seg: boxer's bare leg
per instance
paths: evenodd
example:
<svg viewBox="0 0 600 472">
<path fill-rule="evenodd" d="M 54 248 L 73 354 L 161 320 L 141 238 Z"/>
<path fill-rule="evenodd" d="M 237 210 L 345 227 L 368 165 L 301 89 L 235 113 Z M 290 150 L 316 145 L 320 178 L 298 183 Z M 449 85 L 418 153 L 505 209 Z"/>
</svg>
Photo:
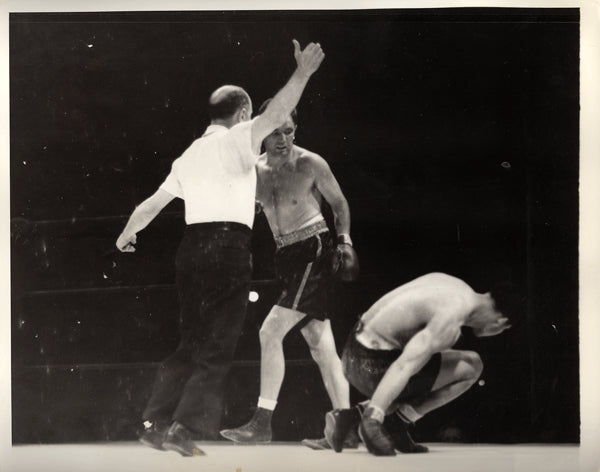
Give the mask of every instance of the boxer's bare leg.
<svg viewBox="0 0 600 472">
<path fill-rule="evenodd" d="M 260 395 L 257 409 L 249 422 L 235 429 L 227 429 L 220 432 L 222 436 L 237 443 L 244 443 L 257 444 L 271 442 L 271 419 L 283 380 L 285 372 L 285 360 L 283 350 L 283 340 L 289 331 L 306 315 L 297 311 L 275 305 L 265 319 L 261 327 L 259 335 L 261 346 L 261 369 Z"/>
<path fill-rule="evenodd" d="M 334 409 L 341 408 L 349 408 L 349 384 L 343 373 L 342 364 L 337 352 L 329 318 L 323 321 L 314 319 L 302 328 L 301 332 L 305 339 L 309 347 L 312 356 L 319 368 L 327 391 Z"/>
<path fill-rule="evenodd" d="M 305 314 L 300 312 L 276 305 L 271 310 L 262 325 L 259 333 L 261 348 L 260 387 L 260 397 L 266 399 L 273 400 L 277 400 L 284 376 L 285 370 L 285 360 L 283 350 L 283 339 L 294 326 L 306 316 Z"/>
<path fill-rule="evenodd" d="M 343 373 L 342 364 L 337 352 L 329 319 L 323 321 L 312 319 L 301 331 L 310 349 L 313 358 L 319 367 L 324 383 L 334 409 L 349 409 L 349 384 Z M 358 448 L 358 438 L 355 427 L 340 440 L 339 448 Z M 318 439 L 305 439 L 301 443 L 313 449 L 331 449 L 331 446 L 325 437 Z"/>
<path fill-rule="evenodd" d="M 427 447 L 414 442 L 407 429 L 408 425 L 415 422 L 425 414 L 448 403 L 462 394 L 472 386 L 480 376 L 483 368 L 482 361 L 477 353 L 470 351 L 447 350 L 442 352 L 440 370 L 430 392 L 425 393 L 407 403 L 398 404 L 397 415 L 387 415 L 384 424 L 395 444 L 395 449 L 399 450 L 404 453 L 420 453 L 428 451 Z"/>
<path fill-rule="evenodd" d="M 410 406 L 415 410 L 419 417 L 450 402 L 461 395 L 471 387 L 481 375 L 483 368 L 483 364 L 480 357 L 476 352 L 470 351 L 446 350 L 441 353 L 441 362 L 440 371 L 432 388 L 431 392 L 422 395 L 410 402 Z M 409 418 L 408 419 L 412 422 L 419 418 Z"/>
</svg>

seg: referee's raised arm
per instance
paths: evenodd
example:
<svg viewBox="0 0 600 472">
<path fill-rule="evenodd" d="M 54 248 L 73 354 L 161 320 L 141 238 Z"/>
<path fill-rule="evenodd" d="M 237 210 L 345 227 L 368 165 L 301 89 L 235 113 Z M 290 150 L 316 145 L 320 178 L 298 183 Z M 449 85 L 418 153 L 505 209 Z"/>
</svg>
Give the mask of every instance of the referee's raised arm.
<svg viewBox="0 0 600 472">
<path fill-rule="evenodd" d="M 284 122 L 298 103 L 308 81 L 314 72 L 316 72 L 324 59 L 325 55 L 319 43 L 309 43 L 304 50 L 301 50 L 298 41 L 293 39 L 294 51 L 294 55 L 297 66 L 291 77 L 286 84 L 273 98 L 263 113 L 255 119 L 252 125 L 252 145 L 253 149 L 257 148 L 262 143 L 263 139 Z"/>
</svg>

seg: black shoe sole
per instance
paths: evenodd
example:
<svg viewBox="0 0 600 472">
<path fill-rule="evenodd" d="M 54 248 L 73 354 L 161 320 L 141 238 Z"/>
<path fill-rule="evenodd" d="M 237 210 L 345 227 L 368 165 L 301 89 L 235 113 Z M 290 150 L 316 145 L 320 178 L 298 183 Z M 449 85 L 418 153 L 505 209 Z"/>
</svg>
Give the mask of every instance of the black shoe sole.
<svg viewBox="0 0 600 472">
<path fill-rule="evenodd" d="M 158 450 L 165 451 L 166 449 L 161 445 L 163 444 L 158 444 L 147 439 L 141 437 L 137 439 L 139 440 L 138 441 L 144 445 L 152 448 Z"/>
<path fill-rule="evenodd" d="M 316 450 L 329 450 L 331 449 L 329 445 L 327 447 L 323 447 L 318 441 L 319 440 L 303 439 L 301 442 L 301 444 L 311 449 Z"/>
<path fill-rule="evenodd" d="M 166 450 L 167 450 L 179 453 L 182 457 L 202 456 L 207 455 L 200 448 L 194 447 L 191 451 L 187 448 L 180 445 L 176 443 L 170 442 L 164 442 L 162 446 Z"/>
<path fill-rule="evenodd" d="M 398 440 L 392 436 L 395 444 L 395 449 L 399 451 L 404 454 L 414 454 L 425 453 L 429 452 L 429 448 L 421 444 L 414 443 L 407 448 L 403 444 L 401 448 L 400 446 L 402 443 Z"/>
<path fill-rule="evenodd" d="M 259 441 L 251 440 L 252 441 L 247 441 L 236 439 L 227 435 L 228 434 L 228 430 L 222 430 L 221 432 L 220 430 L 220 435 L 226 439 L 231 441 L 235 443 L 235 444 L 246 445 L 263 445 L 271 443 L 271 439 Z"/>
</svg>

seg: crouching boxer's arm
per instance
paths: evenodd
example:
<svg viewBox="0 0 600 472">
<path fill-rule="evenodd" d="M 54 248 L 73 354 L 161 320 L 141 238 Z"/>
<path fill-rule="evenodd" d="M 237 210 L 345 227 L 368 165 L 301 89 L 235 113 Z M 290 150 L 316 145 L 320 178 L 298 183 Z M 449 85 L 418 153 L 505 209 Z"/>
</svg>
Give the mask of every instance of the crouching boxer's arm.
<svg viewBox="0 0 600 472">
<path fill-rule="evenodd" d="M 439 351 L 439 344 L 436 339 L 436 335 L 430 327 L 426 327 L 413 336 L 406 345 L 402 353 L 390 366 L 378 385 L 368 405 L 380 410 L 385 414 L 394 401 L 402 392 L 413 375 L 420 371 L 435 353 Z"/>
<path fill-rule="evenodd" d="M 135 252 L 136 234 L 147 226 L 169 202 L 176 197 L 163 189 L 159 189 L 153 195 L 141 203 L 132 213 L 123 231 L 118 238 L 116 242 L 117 248 L 123 252 Z"/>
</svg>

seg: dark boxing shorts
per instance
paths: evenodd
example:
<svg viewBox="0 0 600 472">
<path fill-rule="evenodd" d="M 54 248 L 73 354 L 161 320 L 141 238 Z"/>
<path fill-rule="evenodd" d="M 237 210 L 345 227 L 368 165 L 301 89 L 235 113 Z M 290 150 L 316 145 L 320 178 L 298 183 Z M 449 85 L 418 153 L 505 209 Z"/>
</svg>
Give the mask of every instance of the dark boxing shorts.
<svg viewBox="0 0 600 472">
<path fill-rule="evenodd" d="M 275 255 L 275 269 L 277 278 L 283 288 L 281 295 L 276 305 L 301 312 L 307 315 L 308 321 L 312 318 L 323 320 L 328 317 L 327 300 L 332 287 L 331 266 L 331 260 L 333 248 L 333 242 L 324 220 L 282 237 L 275 238 L 277 249 Z"/>
<path fill-rule="evenodd" d="M 362 322 L 359 321 L 349 336 L 343 352 L 342 361 L 344 374 L 350 383 L 360 392 L 370 398 L 389 367 L 401 354 L 403 350 L 376 350 L 365 347 L 356 338 L 356 334 L 362 330 Z M 441 353 L 436 353 L 422 369 L 412 377 L 402 392 L 395 401 L 408 401 L 418 396 L 431 391 L 440 370 L 441 362 Z"/>
</svg>

